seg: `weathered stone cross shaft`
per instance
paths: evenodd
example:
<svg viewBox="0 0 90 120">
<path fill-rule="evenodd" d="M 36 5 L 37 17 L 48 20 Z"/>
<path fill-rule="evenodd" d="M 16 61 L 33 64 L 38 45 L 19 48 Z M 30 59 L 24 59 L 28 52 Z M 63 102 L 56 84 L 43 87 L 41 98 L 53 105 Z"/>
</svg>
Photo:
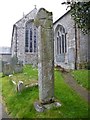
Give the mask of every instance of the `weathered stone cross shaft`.
<svg viewBox="0 0 90 120">
<path fill-rule="evenodd" d="M 47 11 L 43 8 L 41 8 L 38 12 L 35 20 L 35 24 L 38 28 L 38 74 L 39 90 L 39 98 L 40 102 L 44 104 L 49 103 L 54 101 L 54 44 L 53 23 L 52 12 L 49 12 Z"/>
</svg>

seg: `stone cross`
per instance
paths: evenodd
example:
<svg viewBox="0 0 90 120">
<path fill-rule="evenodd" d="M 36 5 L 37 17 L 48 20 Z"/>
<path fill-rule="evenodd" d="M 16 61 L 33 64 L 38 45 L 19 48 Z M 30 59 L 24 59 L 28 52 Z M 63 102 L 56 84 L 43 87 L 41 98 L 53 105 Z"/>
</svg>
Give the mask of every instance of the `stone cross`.
<svg viewBox="0 0 90 120">
<path fill-rule="evenodd" d="M 54 43 L 53 26 L 53 21 L 52 12 L 49 12 L 43 8 L 41 8 L 38 12 L 35 20 L 35 24 L 38 28 L 38 76 L 39 92 L 39 99 L 40 103 L 44 104 L 51 103 L 54 101 Z"/>
</svg>

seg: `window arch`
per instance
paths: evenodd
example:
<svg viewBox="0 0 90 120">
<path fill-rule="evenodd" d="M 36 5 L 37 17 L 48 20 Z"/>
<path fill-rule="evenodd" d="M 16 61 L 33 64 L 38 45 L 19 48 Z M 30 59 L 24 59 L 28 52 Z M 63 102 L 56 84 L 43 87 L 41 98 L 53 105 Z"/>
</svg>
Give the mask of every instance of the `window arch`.
<svg viewBox="0 0 90 120">
<path fill-rule="evenodd" d="M 56 34 L 57 48 L 57 54 L 60 54 L 68 52 L 67 51 L 67 46 L 66 35 L 64 27 L 62 25 L 58 25 L 56 29 Z"/>
<path fill-rule="evenodd" d="M 25 52 L 29 52 L 31 53 L 34 52 L 32 53 L 37 52 L 37 29 L 35 25 L 34 27 L 33 21 L 30 21 L 26 23 L 25 36 Z"/>
</svg>

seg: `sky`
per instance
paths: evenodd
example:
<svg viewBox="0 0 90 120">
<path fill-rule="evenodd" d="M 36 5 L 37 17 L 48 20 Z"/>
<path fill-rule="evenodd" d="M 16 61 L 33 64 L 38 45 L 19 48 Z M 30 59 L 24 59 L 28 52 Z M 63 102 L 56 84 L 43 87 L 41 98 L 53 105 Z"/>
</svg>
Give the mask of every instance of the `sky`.
<svg viewBox="0 0 90 120">
<path fill-rule="evenodd" d="M 23 13 L 26 14 L 27 14 L 32 10 L 35 8 L 35 4 L 36 6 L 36 8 L 39 9 L 43 7 L 44 8 L 50 12 L 53 12 L 53 21 L 55 21 L 59 18 L 66 12 L 66 7 L 67 9 L 66 5 L 62 5 L 61 3 L 67 0 L 0 0 L 0 46 L 4 46 L 5 48 L 5 46 L 10 47 L 11 45 L 11 40 L 12 34 L 13 24 L 17 22 L 17 21 L 23 17 Z"/>
</svg>

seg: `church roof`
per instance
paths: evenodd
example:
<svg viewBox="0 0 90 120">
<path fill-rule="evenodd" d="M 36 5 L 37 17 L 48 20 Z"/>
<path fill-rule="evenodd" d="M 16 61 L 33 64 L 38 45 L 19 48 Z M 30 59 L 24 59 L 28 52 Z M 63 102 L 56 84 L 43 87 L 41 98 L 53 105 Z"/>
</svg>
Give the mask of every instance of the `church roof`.
<svg viewBox="0 0 90 120">
<path fill-rule="evenodd" d="M 33 20 L 34 19 L 37 13 L 37 8 L 35 7 L 34 9 L 27 14 L 25 15 L 19 20 L 14 24 L 16 24 L 22 20 L 23 18 L 27 18 L 28 14 L 29 15 L 33 16 Z"/>
</svg>

